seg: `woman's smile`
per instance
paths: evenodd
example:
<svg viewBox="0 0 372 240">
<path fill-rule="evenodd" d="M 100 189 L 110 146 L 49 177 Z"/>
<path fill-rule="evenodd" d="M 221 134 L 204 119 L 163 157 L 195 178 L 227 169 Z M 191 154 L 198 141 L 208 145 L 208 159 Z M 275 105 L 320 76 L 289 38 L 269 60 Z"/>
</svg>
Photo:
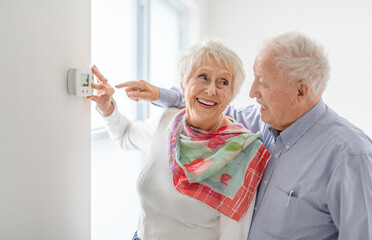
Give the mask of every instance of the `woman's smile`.
<svg viewBox="0 0 372 240">
<path fill-rule="evenodd" d="M 205 130 L 214 130 L 219 124 L 223 115 L 223 112 L 231 100 L 233 81 L 233 72 L 230 66 L 226 66 L 223 62 L 218 62 L 213 58 L 205 61 L 200 65 L 194 68 L 188 81 L 182 86 L 183 88 L 186 104 L 186 117 L 187 123 L 194 127 Z"/>
<path fill-rule="evenodd" d="M 217 103 L 209 100 L 198 98 L 196 98 L 197 101 L 202 107 L 207 108 L 211 108 L 215 106 L 216 104 L 217 106 Z"/>
</svg>

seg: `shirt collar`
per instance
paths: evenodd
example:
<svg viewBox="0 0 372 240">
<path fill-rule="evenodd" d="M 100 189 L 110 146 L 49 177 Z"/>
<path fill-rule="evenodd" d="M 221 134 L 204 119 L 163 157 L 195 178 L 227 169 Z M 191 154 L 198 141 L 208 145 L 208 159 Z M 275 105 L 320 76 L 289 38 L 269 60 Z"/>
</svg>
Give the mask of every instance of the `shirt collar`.
<svg viewBox="0 0 372 240">
<path fill-rule="evenodd" d="M 268 129 L 274 138 L 275 142 L 277 138 L 280 134 L 282 132 L 280 131 L 275 129 L 270 126 L 269 125 Z"/>
<path fill-rule="evenodd" d="M 275 139 L 279 136 L 281 137 L 284 143 L 285 144 L 291 146 L 313 126 L 317 121 L 326 111 L 327 107 L 323 100 L 321 99 L 316 105 L 301 117 L 293 123 L 287 128 L 283 131 L 281 132 L 269 127 L 270 132 L 271 132 Z"/>
</svg>

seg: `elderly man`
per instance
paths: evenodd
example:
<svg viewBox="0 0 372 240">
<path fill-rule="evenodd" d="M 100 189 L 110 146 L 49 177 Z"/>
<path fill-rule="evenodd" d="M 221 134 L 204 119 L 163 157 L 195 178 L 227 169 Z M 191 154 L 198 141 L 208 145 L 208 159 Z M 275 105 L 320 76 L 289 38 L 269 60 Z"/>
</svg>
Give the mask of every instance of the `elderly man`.
<svg viewBox="0 0 372 240">
<path fill-rule="evenodd" d="M 272 157 L 266 169 L 258 191 L 253 221 L 248 239 L 256 240 L 269 239 L 336 239 L 361 240 L 372 239 L 372 142 L 362 131 L 338 115 L 324 103 L 321 97 L 329 77 L 329 68 L 328 61 L 321 46 L 302 34 L 294 32 L 275 37 L 266 43 L 257 56 L 254 65 L 255 78 L 250 91 L 250 97 L 256 98 L 258 104 L 238 109 L 229 106 L 225 112 L 254 132 L 261 131 L 264 136 L 264 142 Z M 155 104 L 168 107 L 182 107 L 182 97 L 179 91 L 159 89 L 145 82 L 128 82 L 127 95 L 133 99 L 157 100 Z"/>
</svg>

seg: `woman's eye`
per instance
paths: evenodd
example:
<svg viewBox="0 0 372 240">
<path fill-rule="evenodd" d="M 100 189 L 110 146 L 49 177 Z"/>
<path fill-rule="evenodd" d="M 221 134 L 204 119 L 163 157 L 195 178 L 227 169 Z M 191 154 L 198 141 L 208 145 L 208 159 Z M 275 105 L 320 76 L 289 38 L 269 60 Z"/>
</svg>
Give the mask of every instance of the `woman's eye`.
<svg viewBox="0 0 372 240">
<path fill-rule="evenodd" d="M 229 85 L 229 81 L 225 79 L 221 79 L 218 81 L 218 85 L 221 87 L 224 86 L 228 86 Z"/>
<path fill-rule="evenodd" d="M 205 79 L 206 81 L 207 77 L 206 74 L 200 74 L 198 77 L 202 79 Z"/>
</svg>

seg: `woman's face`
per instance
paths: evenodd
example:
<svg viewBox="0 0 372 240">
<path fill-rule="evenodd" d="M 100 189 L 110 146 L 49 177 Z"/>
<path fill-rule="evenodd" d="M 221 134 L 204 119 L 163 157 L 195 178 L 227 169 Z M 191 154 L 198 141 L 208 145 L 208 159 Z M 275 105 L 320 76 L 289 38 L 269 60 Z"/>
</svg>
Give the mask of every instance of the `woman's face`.
<svg viewBox="0 0 372 240">
<path fill-rule="evenodd" d="M 233 77 L 233 72 L 231 68 L 221 63 L 217 63 L 215 59 L 211 58 L 193 69 L 187 82 L 181 86 L 184 93 L 186 104 L 186 122 L 194 127 L 206 130 L 215 130 L 221 119 L 222 113 L 230 102 L 232 97 Z"/>
</svg>

